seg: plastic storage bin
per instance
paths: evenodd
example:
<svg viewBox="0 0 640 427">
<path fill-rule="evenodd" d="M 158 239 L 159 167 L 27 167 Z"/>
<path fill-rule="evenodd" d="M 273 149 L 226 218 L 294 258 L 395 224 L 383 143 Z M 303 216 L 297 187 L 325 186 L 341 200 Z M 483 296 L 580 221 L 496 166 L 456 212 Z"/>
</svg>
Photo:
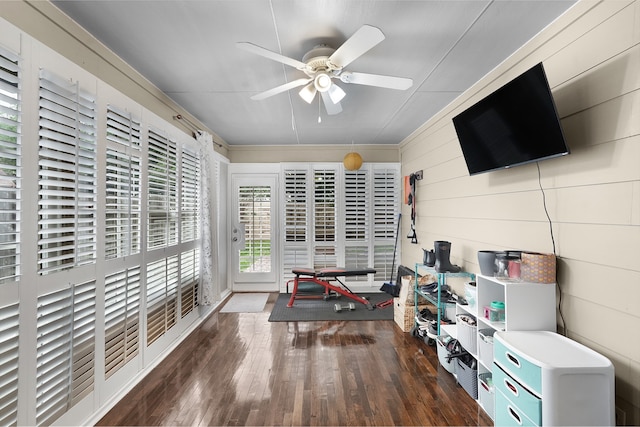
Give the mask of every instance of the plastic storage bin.
<svg viewBox="0 0 640 427">
<path fill-rule="evenodd" d="M 493 351 L 493 335 L 495 331 L 494 329 L 480 329 L 478 332 L 478 355 L 480 362 L 486 367 L 491 369 L 493 362 L 494 349 Z"/>
<path fill-rule="evenodd" d="M 451 354 L 453 349 L 448 349 L 448 344 L 450 344 L 452 339 L 449 335 L 441 335 L 436 338 L 438 360 L 443 367 L 450 373 L 455 374 L 455 358 L 447 361 L 447 357 Z"/>
<path fill-rule="evenodd" d="M 478 375 L 479 381 L 478 389 L 479 401 L 481 405 L 490 418 L 494 420 L 494 404 L 495 406 L 494 390 L 492 380 L 492 373 L 482 373 Z"/>
<path fill-rule="evenodd" d="M 477 291 L 476 282 L 468 282 L 466 283 L 465 284 L 465 298 L 469 307 L 473 309 L 476 305 L 477 301 Z"/>
<path fill-rule="evenodd" d="M 458 339 L 460 343 L 464 348 L 466 350 L 471 353 L 476 354 L 477 336 L 477 321 L 475 317 L 467 314 L 458 314 L 456 323 Z"/>
<path fill-rule="evenodd" d="M 477 366 L 475 359 L 469 355 L 466 357 L 460 357 L 455 359 L 456 362 L 455 371 L 458 382 L 473 399 L 478 399 Z"/>
</svg>

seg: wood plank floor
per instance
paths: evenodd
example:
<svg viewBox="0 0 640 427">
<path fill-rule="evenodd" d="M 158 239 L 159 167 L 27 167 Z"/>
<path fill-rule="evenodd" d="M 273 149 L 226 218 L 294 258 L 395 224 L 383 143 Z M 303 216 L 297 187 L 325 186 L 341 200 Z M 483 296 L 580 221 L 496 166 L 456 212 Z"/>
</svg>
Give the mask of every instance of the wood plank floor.
<svg viewBox="0 0 640 427">
<path fill-rule="evenodd" d="M 449 373 L 438 364 L 436 349 L 402 331 L 391 321 L 291 322 L 270 323 L 268 318 L 277 294 L 271 294 L 263 313 L 214 313 L 120 402 L 99 421 L 98 425 L 143 425 L 212 426 L 247 425 L 258 426 L 341 426 L 352 425 L 489 426 L 494 424 Z"/>
</svg>

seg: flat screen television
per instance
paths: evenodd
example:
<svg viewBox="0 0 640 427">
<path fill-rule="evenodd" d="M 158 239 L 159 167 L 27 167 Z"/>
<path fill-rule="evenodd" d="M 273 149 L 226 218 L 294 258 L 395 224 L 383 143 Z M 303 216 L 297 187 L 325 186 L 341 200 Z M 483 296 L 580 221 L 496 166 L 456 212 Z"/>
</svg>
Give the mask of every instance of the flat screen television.
<svg viewBox="0 0 640 427">
<path fill-rule="evenodd" d="M 566 143 L 543 65 L 539 63 L 452 119 L 470 175 L 511 167 L 569 154 L 569 149 Z"/>
</svg>

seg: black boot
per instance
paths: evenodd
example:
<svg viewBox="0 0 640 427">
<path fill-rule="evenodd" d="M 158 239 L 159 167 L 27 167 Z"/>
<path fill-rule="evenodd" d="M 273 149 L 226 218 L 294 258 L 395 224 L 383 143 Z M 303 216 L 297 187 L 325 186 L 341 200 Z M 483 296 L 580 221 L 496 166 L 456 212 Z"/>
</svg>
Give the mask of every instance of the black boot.
<svg viewBox="0 0 640 427">
<path fill-rule="evenodd" d="M 441 273 L 449 272 L 453 273 L 457 273 L 461 271 L 461 267 L 451 264 L 449 259 L 450 255 L 451 246 L 451 242 L 443 241 L 434 241 L 435 255 L 435 268 L 436 272 Z"/>
</svg>

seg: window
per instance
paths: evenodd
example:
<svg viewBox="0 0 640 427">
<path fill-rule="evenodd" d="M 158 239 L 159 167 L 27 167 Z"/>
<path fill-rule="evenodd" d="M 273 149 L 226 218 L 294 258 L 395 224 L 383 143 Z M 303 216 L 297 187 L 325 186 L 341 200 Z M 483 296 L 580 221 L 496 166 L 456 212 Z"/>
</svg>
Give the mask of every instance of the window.
<svg viewBox="0 0 640 427">
<path fill-rule="evenodd" d="M 39 182 L 38 261 L 39 273 L 43 275 L 85 264 L 96 263 L 96 139 L 95 98 L 81 90 L 78 84 L 63 80 L 43 70 L 40 77 L 39 142 Z"/>
<path fill-rule="evenodd" d="M 178 255 L 162 259 L 148 264 L 147 271 L 147 301 L 146 305 L 147 319 L 147 346 L 149 346 L 168 331 L 172 327 L 177 323 L 177 298 L 178 276 Z"/>
<path fill-rule="evenodd" d="M 105 256 L 107 259 L 120 258 L 140 252 L 141 230 L 141 199 L 140 186 L 141 174 L 140 131 L 140 122 L 136 120 L 128 113 L 119 110 L 112 106 L 108 106 L 107 119 L 106 188 Z"/>
<path fill-rule="evenodd" d="M 176 142 L 171 140 L 157 131 L 149 130 L 148 153 L 148 249 L 156 249 L 177 244 L 178 220 L 177 177 L 177 151 Z"/>
<path fill-rule="evenodd" d="M 48 425 L 93 390 L 94 382 L 95 342 L 95 280 L 40 296 L 37 301 L 37 355 L 36 378 L 36 422 L 40 425 Z"/>
<path fill-rule="evenodd" d="M 108 378 L 139 353 L 139 331 L 140 291 L 140 267 L 134 267 L 108 275 L 105 281 L 105 377 Z"/>
<path fill-rule="evenodd" d="M 284 165 L 282 171 L 282 185 L 284 189 L 283 224 L 284 237 L 283 248 L 283 275 L 286 281 L 293 278 L 291 271 L 292 267 L 311 267 L 318 269 L 326 267 L 343 266 L 350 268 L 362 268 L 373 267 L 377 272 L 373 278 L 377 283 L 388 279 L 393 261 L 397 222 L 400 208 L 400 173 L 398 164 L 367 164 L 357 171 L 342 171 L 341 167 L 317 165 L 306 166 Z M 348 278 L 353 282 L 370 282 L 372 278 L 358 276 Z"/>
<path fill-rule="evenodd" d="M 315 169 L 314 174 L 313 203 L 314 221 L 313 227 L 315 244 L 313 250 L 313 267 L 317 269 L 337 266 L 336 241 L 336 169 Z"/>
<path fill-rule="evenodd" d="M 309 257 L 309 213 L 310 200 L 308 196 L 307 183 L 307 168 L 286 168 L 283 170 L 284 190 L 284 211 L 283 220 L 284 224 L 283 267 L 284 278 L 289 279 L 293 277 L 291 271 L 295 267 L 303 267 L 311 265 Z"/>
<path fill-rule="evenodd" d="M 240 250 L 239 267 L 241 272 L 271 272 L 271 213 L 271 190 L 269 186 L 239 186 L 238 207 L 239 221 L 244 227 L 245 248 Z"/>
<path fill-rule="evenodd" d="M 6 305 L 0 308 L 0 418 L 0 425 L 17 425 L 18 378 L 18 374 L 19 348 L 18 344 L 19 338 L 19 304 Z"/>
<path fill-rule="evenodd" d="M 181 316 L 184 317 L 191 312 L 198 306 L 198 290 L 200 275 L 200 249 L 192 249 L 181 254 L 180 272 L 181 280 L 180 294 L 181 296 Z"/>
<path fill-rule="evenodd" d="M 20 221 L 21 153 L 20 148 L 21 116 L 20 81 L 18 58 L 10 53 L 0 49 L 0 284 L 17 280 L 20 274 L 19 242 L 20 230 Z"/>
<path fill-rule="evenodd" d="M 394 253 L 400 208 L 400 177 L 399 168 L 382 166 L 373 168 L 373 221 L 374 251 L 374 268 L 376 272 L 374 279 L 378 281 L 388 280 L 395 273 L 391 270 L 395 254 L 395 266 L 399 265 L 399 257 Z"/>
<path fill-rule="evenodd" d="M 200 198 L 200 161 L 198 153 L 192 150 L 183 147 L 182 153 L 181 172 L 181 242 L 193 241 L 200 238 L 200 206 L 199 202 Z"/>
</svg>

